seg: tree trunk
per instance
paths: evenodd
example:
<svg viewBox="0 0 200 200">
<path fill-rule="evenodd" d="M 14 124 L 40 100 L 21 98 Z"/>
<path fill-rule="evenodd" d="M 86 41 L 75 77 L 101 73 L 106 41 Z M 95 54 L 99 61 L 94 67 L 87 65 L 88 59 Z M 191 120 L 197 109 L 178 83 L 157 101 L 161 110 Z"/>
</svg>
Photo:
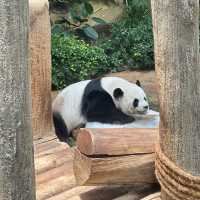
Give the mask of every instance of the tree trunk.
<svg viewBox="0 0 200 200">
<path fill-rule="evenodd" d="M 30 89 L 30 71 L 28 65 L 28 1 L 24 0 L 2 0 L 0 3 L 0 86 L 1 90 L 0 95 L 0 200 L 34 200 L 35 198 L 34 172 L 33 161 L 33 149 L 31 129 L 31 114 L 30 106 L 31 108 Z"/>
<path fill-rule="evenodd" d="M 160 145 L 161 149 L 168 158 L 185 171 L 193 175 L 198 176 L 200 175 L 200 153 L 199 149 L 200 139 L 199 135 L 200 125 L 200 80 L 199 51 L 199 26 L 198 22 L 199 14 L 199 0 L 186 0 L 182 1 L 170 0 L 151 0 L 152 5 L 152 9 L 154 32 L 155 58 L 156 70 L 159 86 L 160 114 L 161 119 L 160 126 Z M 162 199 L 167 200 L 172 199 L 162 191 Z"/>
</svg>

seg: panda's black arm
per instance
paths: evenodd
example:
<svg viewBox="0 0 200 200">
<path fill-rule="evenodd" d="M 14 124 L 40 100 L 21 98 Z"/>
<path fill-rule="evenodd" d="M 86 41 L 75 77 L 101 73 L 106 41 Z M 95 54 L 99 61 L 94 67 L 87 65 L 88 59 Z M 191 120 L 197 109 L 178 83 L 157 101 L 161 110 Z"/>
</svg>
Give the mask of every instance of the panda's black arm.
<svg viewBox="0 0 200 200">
<path fill-rule="evenodd" d="M 118 124 L 123 124 L 130 123 L 136 120 L 134 118 L 123 113 L 119 110 L 116 109 L 111 112 L 105 111 L 107 112 L 97 112 L 91 113 L 93 112 L 88 113 L 87 117 L 87 121 L 90 122 L 99 122 L 103 123 Z"/>
</svg>

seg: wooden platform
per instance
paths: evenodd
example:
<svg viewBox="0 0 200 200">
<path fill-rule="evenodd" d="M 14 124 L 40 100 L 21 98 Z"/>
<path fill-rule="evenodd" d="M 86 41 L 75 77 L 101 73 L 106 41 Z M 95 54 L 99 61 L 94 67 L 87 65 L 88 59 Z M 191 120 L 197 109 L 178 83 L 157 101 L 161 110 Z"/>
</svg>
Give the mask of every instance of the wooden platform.
<svg viewBox="0 0 200 200">
<path fill-rule="evenodd" d="M 77 186 L 75 180 L 73 172 L 73 149 L 69 148 L 67 144 L 59 142 L 54 136 L 49 136 L 34 142 L 35 156 L 36 185 L 37 200 L 113 200 L 138 200 L 147 195 L 157 190 L 156 186 L 149 185 L 117 186 Z"/>
</svg>

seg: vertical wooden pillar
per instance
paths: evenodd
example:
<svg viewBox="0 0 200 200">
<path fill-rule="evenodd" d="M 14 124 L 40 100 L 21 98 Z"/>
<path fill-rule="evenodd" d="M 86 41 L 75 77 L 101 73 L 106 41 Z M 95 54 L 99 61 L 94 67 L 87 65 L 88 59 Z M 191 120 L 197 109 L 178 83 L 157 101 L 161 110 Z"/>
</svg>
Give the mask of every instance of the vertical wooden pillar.
<svg viewBox="0 0 200 200">
<path fill-rule="evenodd" d="M 0 200 L 35 200 L 34 172 L 33 163 L 33 150 L 31 128 L 31 111 L 30 76 L 30 72 L 28 62 L 28 0 L 1 0 L 0 3 L 0 86 L 1 90 L 0 95 Z"/>
<path fill-rule="evenodd" d="M 29 0 L 30 14 L 30 30 L 29 34 L 30 54 L 31 71 L 32 89 L 32 121 L 33 133 L 34 139 L 41 138 L 45 135 L 52 133 L 52 123 L 51 100 L 51 30 L 49 12 L 49 7 L 48 0 Z"/>
<path fill-rule="evenodd" d="M 198 21 L 199 17 L 199 0 L 151 0 L 152 6 L 153 23 L 154 29 L 155 58 L 156 68 L 156 72 L 159 83 L 160 117 L 161 117 L 160 130 L 160 147 L 162 151 L 175 165 L 194 176 L 200 176 L 200 77 L 199 54 L 199 25 Z M 173 199 L 163 191 L 162 192 L 162 200 L 170 200 Z"/>
</svg>

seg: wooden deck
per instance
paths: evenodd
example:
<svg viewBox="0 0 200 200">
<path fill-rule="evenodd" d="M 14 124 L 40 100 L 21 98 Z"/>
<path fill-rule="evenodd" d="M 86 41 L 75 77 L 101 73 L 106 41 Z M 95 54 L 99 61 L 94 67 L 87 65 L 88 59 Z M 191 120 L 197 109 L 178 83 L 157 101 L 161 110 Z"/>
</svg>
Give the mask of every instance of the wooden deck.
<svg viewBox="0 0 200 200">
<path fill-rule="evenodd" d="M 59 142 L 54 136 L 50 136 L 43 139 L 34 142 L 35 156 L 36 186 L 36 190 L 37 200 L 113 200 L 137 200 L 152 192 L 156 190 L 156 188 L 148 185 L 142 186 L 143 187 L 137 185 L 131 186 L 77 186 L 73 172 L 73 150 L 69 148 L 67 144 Z"/>
</svg>

